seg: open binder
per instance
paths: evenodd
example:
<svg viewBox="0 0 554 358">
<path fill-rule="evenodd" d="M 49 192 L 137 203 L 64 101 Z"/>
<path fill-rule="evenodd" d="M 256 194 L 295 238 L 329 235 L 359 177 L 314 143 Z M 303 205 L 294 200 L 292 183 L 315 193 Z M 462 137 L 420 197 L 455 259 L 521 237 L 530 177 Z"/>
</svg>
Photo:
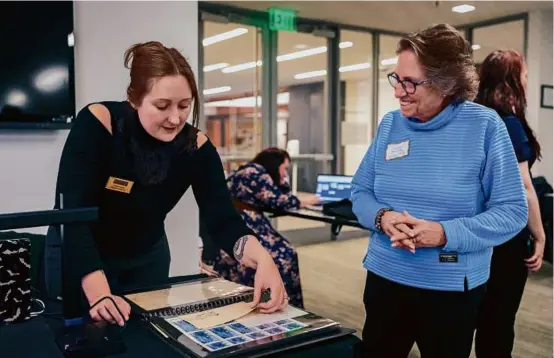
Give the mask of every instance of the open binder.
<svg viewBox="0 0 554 358">
<path fill-rule="evenodd" d="M 199 279 L 166 286 L 162 288 L 147 291 L 131 293 L 124 296 L 132 306 L 132 311 L 139 314 L 157 335 L 186 357 L 254 357 L 282 351 L 354 333 L 355 331 L 342 328 L 338 322 L 289 306 L 284 311 L 273 314 L 264 314 L 252 312 L 243 317 L 210 328 L 200 329 L 180 318 L 195 312 L 206 312 L 240 302 L 252 302 L 254 292 L 252 288 L 244 286 L 219 278 L 199 278 Z M 266 295 L 265 300 L 270 299 Z"/>
</svg>

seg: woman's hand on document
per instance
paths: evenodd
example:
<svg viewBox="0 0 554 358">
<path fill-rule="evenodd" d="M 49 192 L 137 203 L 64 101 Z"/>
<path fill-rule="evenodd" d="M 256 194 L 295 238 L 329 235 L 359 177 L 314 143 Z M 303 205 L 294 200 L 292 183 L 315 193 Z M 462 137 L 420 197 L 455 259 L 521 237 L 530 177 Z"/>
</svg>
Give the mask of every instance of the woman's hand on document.
<svg viewBox="0 0 554 358">
<path fill-rule="evenodd" d="M 280 274 L 271 256 L 268 254 L 260 260 L 257 265 L 257 270 L 255 275 L 254 290 L 254 298 L 252 304 L 258 307 L 261 313 L 271 313 L 285 308 L 288 304 L 288 297 Z M 271 296 L 270 301 L 261 303 L 262 291 L 270 288 Z"/>
<path fill-rule="evenodd" d="M 247 235 L 239 239 L 235 244 L 233 251 L 235 259 L 243 264 L 256 270 L 254 286 L 254 298 L 252 304 L 254 307 L 258 307 L 261 313 L 271 313 L 286 307 L 288 303 L 288 297 L 280 274 L 276 266 L 272 257 L 255 236 Z M 271 299 L 267 302 L 261 302 L 262 291 L 270 288 L 271 294 Z"/>
</svg>

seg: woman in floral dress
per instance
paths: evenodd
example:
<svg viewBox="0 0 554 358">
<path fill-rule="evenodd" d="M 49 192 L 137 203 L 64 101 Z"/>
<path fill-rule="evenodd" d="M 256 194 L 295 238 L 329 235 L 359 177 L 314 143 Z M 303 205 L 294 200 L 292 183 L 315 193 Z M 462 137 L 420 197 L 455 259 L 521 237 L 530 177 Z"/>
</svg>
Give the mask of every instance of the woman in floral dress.
<svg viewBox="0 0 554 358">
<path fill-rule="evenodd" d="M 261 152 L 250 162 L 240 167 L 227 178 L 227 185 L 233 199 L 251 207 L 275 209 L 292 209 L 315 204 L 320 200 L 315 196 L 307 196 L 300 199 L 291 193 L 287 181 L 287 170 L 290 163 L 290 156 L 286 151 L 276 148 L 268 148 Z M 263 212 L 251 210 L 241 210 L 240 214 L 246 223 L 257 235 L 261 243 L 273 257 L 282 277 L 291 305 L 303 308 L 303 300 L 300 279 L 297 252 L 287 239 L 277 232 Z M 249 286 L 253 286 L 255 270 L 241 265 L 232 257 L 220 250 L 213 263 L 207 262 L 205 263 L 213 266 L 213 270 L 226 279 Z"/>
</svg>

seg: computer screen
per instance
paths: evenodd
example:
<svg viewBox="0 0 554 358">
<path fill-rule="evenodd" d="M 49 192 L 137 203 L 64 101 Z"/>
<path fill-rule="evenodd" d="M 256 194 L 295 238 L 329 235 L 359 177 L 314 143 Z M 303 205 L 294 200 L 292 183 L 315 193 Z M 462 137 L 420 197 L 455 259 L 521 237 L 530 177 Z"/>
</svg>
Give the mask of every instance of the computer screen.
<svg viewBox="0 0 554 358">
<path fill-rule="evenodd" d="M 344 199 L 350 198 L 352 176 L 334 175 L 318 175 L 317 180 L 317 184 L 316 195 L 325 201 L 338 201 Z"/>
</svg>

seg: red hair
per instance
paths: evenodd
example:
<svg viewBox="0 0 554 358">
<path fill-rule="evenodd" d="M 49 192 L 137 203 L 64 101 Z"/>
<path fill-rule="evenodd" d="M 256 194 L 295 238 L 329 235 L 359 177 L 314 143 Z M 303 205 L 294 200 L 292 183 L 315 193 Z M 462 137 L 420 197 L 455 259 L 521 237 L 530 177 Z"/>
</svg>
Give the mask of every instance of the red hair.
<svg viewBox="0 0 554 358">
<path fill-rule="evenodd" d="M 127 95 L 129 100 L 136 105 L 140 105 L 146 94 L 151 90 L 154 79 L 169 76 L 181 75 L 185 77 L 191 89 L 193 104 L 193 126 L 198 127 L 199 105 L 198 91 L 194 74 L 192 69 L 189 63 L 177 49 L 173 48 L 168 48 L 159 42 L 154 41 L 143 43 L 139 43 L 132 46 L 125 52 L 124 59 L 125 67 L 130 69 L 130 83 L 127 89 Z"/>
<path fill-rule="evenodd" d="M 478 92 L 475 102 L 493 109 L 501 116 L 515 115 L 521 122 L 528 138 L 530 146 L 534 149 L 538 160 L 541 156 L 541 149 L 534 133 L 527 122 L 525 114 L 527 105 L 525 89 L 521 80 L 523 71 L 525 66 L 525 61 L 522 55 L 518 52 L 514 50 L 496 50 L 487 56 L 480 66 L 480 80 Z"/>
</svg>

